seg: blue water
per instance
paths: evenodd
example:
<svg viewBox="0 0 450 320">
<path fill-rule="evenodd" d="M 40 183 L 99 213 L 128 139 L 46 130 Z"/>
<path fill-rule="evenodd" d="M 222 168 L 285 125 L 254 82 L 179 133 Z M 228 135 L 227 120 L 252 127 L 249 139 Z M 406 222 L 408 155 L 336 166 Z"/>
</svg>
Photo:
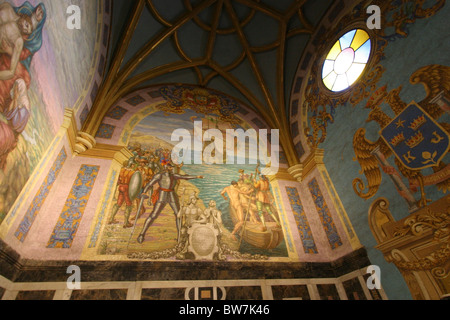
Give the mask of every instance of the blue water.
<svg viewBox="0 0 450 320">
<path fill-rule="evenodd" d="M 255 174 L 256 165 L 184 165 L 183 170 L 186 174 L 193 175 L 200 175 L 204 176 L 204 179 L 189 180 L 201 191 L 198 196 L 203 202 L 206 207 L 210 200 L 215 200 L 217 207 L 222 213 L 222 218 L 225 228 L 231 232 L 234 228 L 229 211 L 229 204 L 220 194 L 223 189 L 231 184 L 231 181 L 237 181 L 239 178 L 239 170 L 243 169 L 246 174 Z M 240 253 L 259 254 L 271 257 L 288 257 L 286 246 L 284 240 L 276 249 L 266 250 L 257 248 L 243 241 L 242 242 Z"/>
</svg>

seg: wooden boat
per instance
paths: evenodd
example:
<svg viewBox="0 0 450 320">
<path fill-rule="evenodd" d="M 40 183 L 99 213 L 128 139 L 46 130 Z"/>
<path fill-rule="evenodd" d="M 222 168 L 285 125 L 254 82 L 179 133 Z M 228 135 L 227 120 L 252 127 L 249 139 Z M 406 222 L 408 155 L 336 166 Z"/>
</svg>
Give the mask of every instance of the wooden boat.
<svg viewBox="0 0 450 320">
<path fill-rule="evenodd" d="M 277 247 L 284 239 L 282 229 L 277 223 L 273 221 L 271 217 L 265 213 L 265 218 L 267 230 L 263 231 L 261 223 L 255 222 L 250 221 L 249 216 L 245 223 L 240 230 L 241 235 L 243 240 L 253 246 L 257 248 L 264 249 L 273 249 Z M 236 226 L 237 221 L 238 223 L 237 215 L 234 209 L 230 203 L 230 213 L 232 221 Z M 272 212 L 277 212 L 275 208 L 272 205 Z M 244 213 L 246 215 L 246 209 Z"/>
</svg>

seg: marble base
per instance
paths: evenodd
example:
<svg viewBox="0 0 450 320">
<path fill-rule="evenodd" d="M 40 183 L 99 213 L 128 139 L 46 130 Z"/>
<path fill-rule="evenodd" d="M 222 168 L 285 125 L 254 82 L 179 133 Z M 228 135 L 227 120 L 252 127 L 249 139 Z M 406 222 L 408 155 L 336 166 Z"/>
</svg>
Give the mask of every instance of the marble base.
<svg viewBox="0 0 450 320">
<path fill-rule="evenodd" d="M 81 280 L 87 282 L 110 281 L 168 281 L 191 280 L 222 280 L 245 279 L 290 279 L 325 278 L 336 278 L 367 266 L 371 264 L 364 247 L 340 259 L 327 263 L 275 262 L 241 262 L 235 261 L 231 262 L 189 261 L 138 261 L 122 262 L 100 261 L 39 261 L 22 259 L 0 239 L 0 275 L 14 282 L 53 282 L 66 281 L 68 277 L 67 269 L 71 264 L 79 267 L 81 271 Z"/>
</svg>

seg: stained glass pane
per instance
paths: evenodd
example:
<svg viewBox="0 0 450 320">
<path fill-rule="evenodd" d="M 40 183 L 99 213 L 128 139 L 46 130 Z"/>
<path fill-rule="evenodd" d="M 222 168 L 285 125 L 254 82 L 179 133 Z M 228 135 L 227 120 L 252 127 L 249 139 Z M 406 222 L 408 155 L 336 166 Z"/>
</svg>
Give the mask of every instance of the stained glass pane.
<svg viewBox="0 0 450 320">
<path fill-rule="evenodd" d="M 370 40 L 367 40 L 355 53 L 355 60 L 353 61 L 360 63 L 367 63 L 370 55 L 371 49 L 371 44 Z"/>
<path fill-rule="evenodd" d="M 367 65 L 363 64 L 354 63 L 351 67 L 347 72 L 347 74 L 349 85 L 351 85 L 356 82 L 364 70 L 364 69 L 366 66 Z"/>
<path fill-rule="evenodd" d="M 351 45 L 355 35 L 356 31 L 357 30 L 352 30 L 340 38 L 341 49 L 343 50 L 347 48 Z"/>
<path fill-rule="evenodd" d="M 332 91 L 337 92 L 347 89 L 349 86 L 348 79 L 347 81 L 347 77 L 344 73 L 344 75 L 338 75 L 334 84 Z"/>
<path fill-rule="evenodd" d="M 334 67 L 334 61 L 332 60 L 326 60 L 324 63 L 322 75 L 322 78 L 324 78 L 330 74 L 333 71 Z"/>
<path fill-rule="evenodd" d="M 330 51 L 326 59 L 329 60 L 335 60 L 341 51 L 340 44 L 338 40 Z"/>
<path fill-rule="evenodd" d="M 339 92 L 346 89 L 357 81 L 363 72 L 369 60 L 371 51 L 371 42 L 368 33 L 360 29 L 355 29 L 348 32 L 337 41 L 332 48 L 323 64 L 322 73 L 323 82 L 328 89 L 334 92 Z"/>
<path fill-rule="evenodd" d="M 328 76 L 323 79 L 323 81 L 325 85 L 328 89 L 332 90 L 333 87 L 337 77 L 337 75 L 333 70 Z"/>
<path fill-rule="evenodd" d="M 355 51 L 358 50 L 368 39 L 369 41 L 369 35 L 364 31 L 360 29 L 358 29 L 352 43 L 351 42 L 351 46 Z"/>
<path fill-rule="evenodd" d="M 335 61 L 334 66 L 334 70 L 338 75 L 343 74 L 349 69 L 354 61 L 354 52 L 352 48 L 347 48 L 341 52 Z"/>
</svg>

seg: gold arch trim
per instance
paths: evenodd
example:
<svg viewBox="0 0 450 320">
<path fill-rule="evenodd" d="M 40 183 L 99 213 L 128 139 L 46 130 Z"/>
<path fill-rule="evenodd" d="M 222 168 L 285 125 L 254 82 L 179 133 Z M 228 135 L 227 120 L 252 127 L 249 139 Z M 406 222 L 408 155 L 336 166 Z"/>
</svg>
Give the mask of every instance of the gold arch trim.
<svg viewBox="0 0 450 320">
<path fill-rule="evenodd" d="M 196 6 L 191 6 L 189 1 L 184 1 L 185 8 L 181 16 L 171 21 L 165 19 L 157 9 L 152 0 L 136 0 L 125 29 L 119 42 L 121 44 L 115 53 L 109 72 L 99 90 L 98 95 L 81 131 L 92 136 L 96 133 L 108 110 L 123 97 L 139 89 L 142 84 L 165 74 L 186 69 L 193 70 L 197 77 L 198 85 L 207 86 L 215 77 L 220 77 L 236 89 L 248 99 L 252 108 L 260 114 L 271 129 L 280 129 L 280 140 L 290 165 L 297 165 L 299 161 L 291 136 L 286 111 L 284 74 L 285 54 L 287 39 L 299 34 L 313 34 L 315 29 L 307 19 L 303 11 L 306 0 L 294 1 L 283 13 L 272 6 L 258 1 L 236 0 L 239 4 L 249 8 L 249 14 L 240 20 L 230 0 L 207 0 L 199 2 Z M 279 25 L 279 31 L 276 40 L 266 45 L 257 47 L 252 46 L 243 29 L 254 17 L 257 12 L 273 20 Z M 144 10 L 149 10 L 162 25 L 164 29 L 152 37 L 131 59 L 124 64 L 124 60 Z M 188 56 L 180 45 L 179 30 L 189 22 L 193 22 L 210 34 L 205 45 L 203 56 L 195 59 Z M 242 48 L 241 54 L 229 65 L 221 65 L 214 61 L 212 54 L 219 34 L 234 32 Z M 172 39 L 180 59 L 167 65 L 160 65 L 136 75 L 133 74 L 146 58 L 168 39 Z M 269 90 L 268 81 L 264 76 L 261 67 L 256 58 L 255 54 L 277 49 L 276 92 L 274 96 Z M 251 71 L 262 93 L 261 102 L 248 86 L 237 79 L 231 72 L 245 61 L 249 62 Z M 213 15 L 211 25 L 205 25 L 198 17 L 206 8 L 212 8 Z M 225 13 L 232 23 L 228 29 L 221 29 L 218 22 Z M 293 17 L 297 17 L 303 26 L 288 29 L 288 25 Z M 201 66 L 211 69 L 210 74 L 202 75 Z"/>
</svg>

